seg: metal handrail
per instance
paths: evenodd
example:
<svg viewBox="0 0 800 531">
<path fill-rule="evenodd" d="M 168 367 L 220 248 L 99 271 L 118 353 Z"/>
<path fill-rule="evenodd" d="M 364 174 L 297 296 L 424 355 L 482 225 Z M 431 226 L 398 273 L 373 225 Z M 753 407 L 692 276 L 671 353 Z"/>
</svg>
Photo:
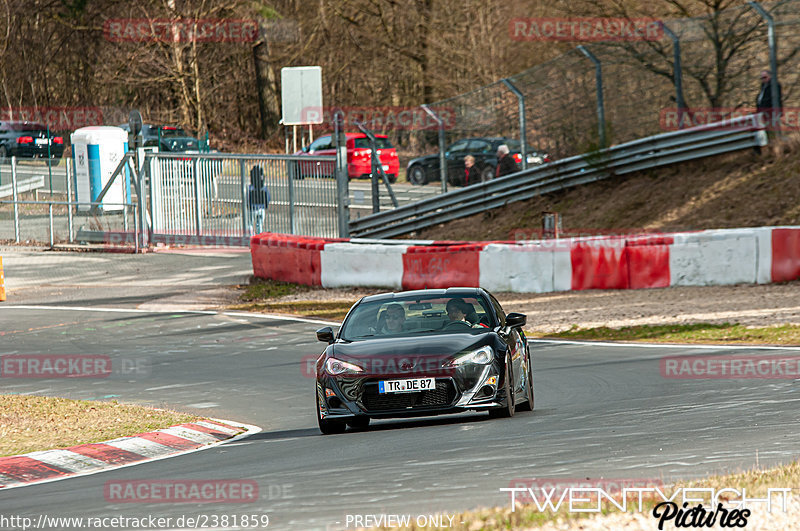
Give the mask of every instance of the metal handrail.
<svg viewBox="0 0 800 531">
<path fill-rule="evenodd" d="M 389 211 L 362 217 L 350 222 L 350 234 L 356 237 L 387 238 L 403 235 L 430 226 L 493 209 L 510 202 L 522 200 L 546 193 L 636 171 L 720 154 L 766 144 L 757 114 L 651 136 L 590 153 L 571 157 L 512 174 L 501 178 L 473 185 L 436 197 L 427 199 Z"/>
</svg>

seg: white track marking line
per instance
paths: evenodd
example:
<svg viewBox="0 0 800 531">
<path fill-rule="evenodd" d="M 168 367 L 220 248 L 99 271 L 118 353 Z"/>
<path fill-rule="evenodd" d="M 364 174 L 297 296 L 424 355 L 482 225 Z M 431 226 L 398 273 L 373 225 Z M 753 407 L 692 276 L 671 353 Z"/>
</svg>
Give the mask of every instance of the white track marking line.
<svg viewBox="0 0 800 531">
<path fill-rule="evenodd" d="M 800 347 L 769 346 L 763 345 L 723 345 L 693 344 L 689 343 L 685 344 L 632 343 L 589 341 L 563 340 L 537 339 L 529 339 L 528 343 L 540 343 L 563 344 L 587 346 L 618 347 L 648 348 L 665 349 L 678 349 L 689 350 L 693 349 L 716 350 L 776 350 L 800 352 Z"/>
<path fill-rule="evenodd" d="M 119 449 L 124 450 L 146 457 L 157 457 L 169 453 L 179 452 L 179 450 L 174 448 L 141 438 L 133 437 L 128 437 L 105 442 L 105 444 Z"/>
<path fill-rule="evenodd" d="M 219 441 L 219 439 L 207 433 L 183 427 L 172 427 L 168 428 L 156 430 L 158 432 L 177 437 L 201 444 L 207 444 Z"/>
</svg>

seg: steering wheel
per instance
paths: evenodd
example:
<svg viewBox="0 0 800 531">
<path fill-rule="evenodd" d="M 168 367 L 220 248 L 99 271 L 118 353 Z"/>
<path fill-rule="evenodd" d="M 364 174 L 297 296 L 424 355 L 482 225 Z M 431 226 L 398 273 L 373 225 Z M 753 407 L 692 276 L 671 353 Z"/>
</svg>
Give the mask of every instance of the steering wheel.
<svg viewBox="0 0 800 531">
<path fill-rule="evenodd" d="M 471 329 L 472 327 L 469 322 L 462 321 L 450 321 L 444 326 L 444 330 L 468 329 Z"/>
</svg>

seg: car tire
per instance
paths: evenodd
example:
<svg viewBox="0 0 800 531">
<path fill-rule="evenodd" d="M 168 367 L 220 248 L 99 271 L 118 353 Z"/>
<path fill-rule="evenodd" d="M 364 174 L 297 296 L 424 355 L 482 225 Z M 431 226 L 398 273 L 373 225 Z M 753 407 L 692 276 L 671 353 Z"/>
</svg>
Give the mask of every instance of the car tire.
<svg viewBox="0 0 800 531">
<path fill-rule="evenodd" d="M 511 358 L 507 356 L 505 365 L 504 388 L 506 399 L 506 405 L 502 407 L 491 409 L 489 411 L 489 418 L 509 418 L 514 416 L 515 410 L 513 387 L 511 383 L 512 379 L 511 364 Z"/>
<path fill-rule="evenodd" d="M 392 184 L 396 183 L 397 179 L 397 175 L 395 174 L 387 174 L 388 181 L 391 185 Z"/>
<path fill-rule="evenodd" d="M 495 169 L 492 165 L 487 165 L 482 169 L 481 174 L 481 182 L 486 182 L 493 179 L 495 175 Z"/>
<path fill-rule="evenodd" d="M 423 168 L 419 165 L 414 165 L 409 169 L 407 177 L 408 181 L 413 185 L 423 185 L 427 184 L 427 177 L 425 172 Z"/>
<path fill-rule="evenodd" d="M 529 412 L 534 410 L 534 393 L 532 373 L 532 361 L 530 357 L 530 352 L 528 351 L 528 365 L 526 381 L 526 394 L 527 400 L 523 403 L 516 407 L 521 411 Z"/>
<path fill-rule="evenodd" d="M 369 426 L 371 418 L 364 416 L 358 416 L 346 421 L 346 425 L 353 429 L 362 430 L 360 429 L 365 429 Z"/>
<path fill-rule="evenodd" d="M 326 435 L 343 433 L 346 429 L 347 425 L 345 422 L 341 421 L 327 420 L 322 418 L 319 406 L 319 396 L 317 396 L 317 416 L 319 428 L 322 434 Z"/>
</svg>

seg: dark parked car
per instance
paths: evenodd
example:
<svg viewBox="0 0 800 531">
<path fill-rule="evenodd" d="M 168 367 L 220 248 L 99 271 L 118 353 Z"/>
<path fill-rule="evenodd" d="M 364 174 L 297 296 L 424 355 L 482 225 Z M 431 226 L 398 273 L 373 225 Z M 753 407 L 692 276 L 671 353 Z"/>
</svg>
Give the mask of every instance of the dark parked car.
<svg viewBox="0 0 800 531">
<path fill-rule="evenodd" d="M 143 147 L 148 148 L 153 148 L 157 147 L 161 152 L 185 152 L 200 153 L 200 143 L 198 139 L 190 135 L 182 128 L 175 126 L 159 126 L 148 124 L 143 124 L 142 129 Z M 130 133 L 130 129 L 128 123 L 118 126 Z"/>
<path fill-rule="evenodd" d="M 63 137 L 48 134 L 47 126 L 38 122 L 16 121 L 2 121 L 0 125 L 0 162 L 6 162 L 10 157 L 15 156 L 21 158 L 52 158 L 59 159 L 63 156 L 64 146 Z"/>
<path fill-rule="evenodd" d="M 510 152 L 517 164 L 521 164 L 521 146 L 518 141 L 501 137 L 471 138 L 459 140 L 447 147 L 445 155 L 447 167 L 447 179 L 450 184 L 464 186 L 465 182 L 465 170 L 464 159 L 468 154 L 476 158 L 476 166 L 480 169 L 482 181 L 486 181 L 494 178 L 497 165 L 497 148 L 504 143 L 509 147 Z M 440 172 L 439 153 L 416 158 L 409 161 L 407 168 L 407 178 L 410 183 L 417 185 L 423 185 L 429 182 L 440 180 Z M 550 161 L 549 155 L 540 152 L 529 150 L 527 156 L 528 165 L 543 164 Z"/>
<path fill-rule="evenodd" d="M 491 417 L 511 417 L 517 410 L 532 411 L 534 403 L 531 355 L 522 327 L 527 316 L 517 313 L 506 314 L 496 299 L 482 288 L 450 288 L 379 294 L 362 298 L 349 311 L 337 335 L 328 326 L 317 331 L 317 338 L 329 344 L 316 363 L 316 396 L 318 425 L 323 434 L 343 432 L 347 427 L 365 428 L 373 418 L 405 417 L 442 414 L 474 410 L 488 411 Z"/>
</svg>

